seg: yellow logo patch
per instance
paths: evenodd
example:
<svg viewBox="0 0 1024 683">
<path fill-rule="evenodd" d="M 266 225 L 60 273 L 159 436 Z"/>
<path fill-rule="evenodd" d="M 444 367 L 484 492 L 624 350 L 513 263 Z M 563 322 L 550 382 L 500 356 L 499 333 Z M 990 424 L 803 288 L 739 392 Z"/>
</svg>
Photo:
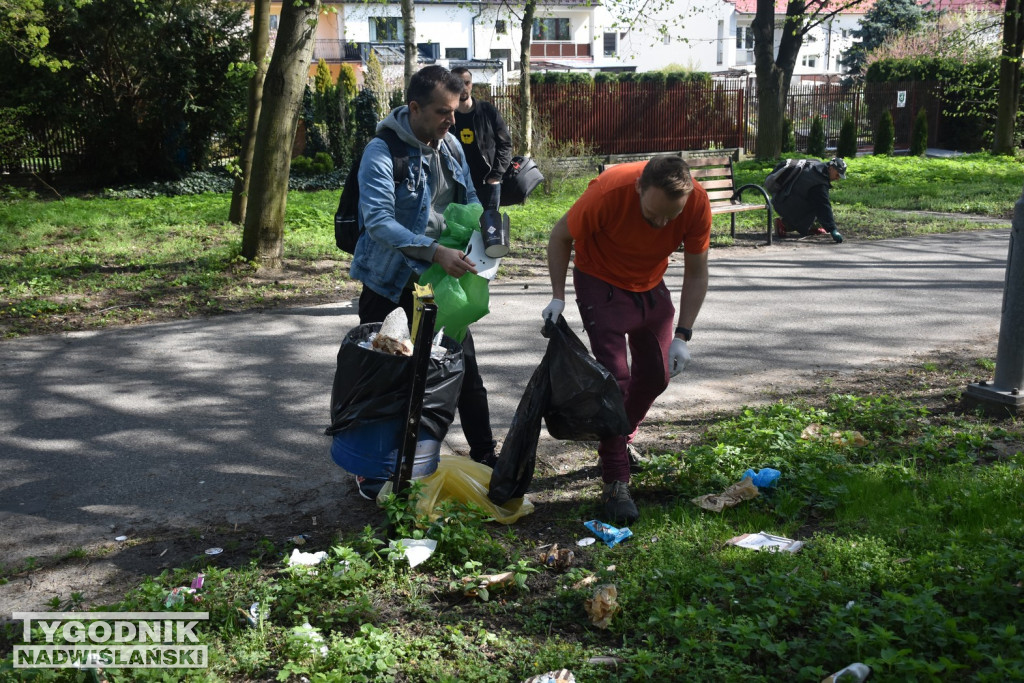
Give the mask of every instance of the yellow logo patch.
<svg viewBox="0 0 1024 683">
<path fill-rule="evenodd" d="M 460 139 L 462 143 L 467 144 L 473 144 L 475 140 L 475 136 L 473 130 L 469 128 L 464 128 L 460 130 Z"/>
</svg>

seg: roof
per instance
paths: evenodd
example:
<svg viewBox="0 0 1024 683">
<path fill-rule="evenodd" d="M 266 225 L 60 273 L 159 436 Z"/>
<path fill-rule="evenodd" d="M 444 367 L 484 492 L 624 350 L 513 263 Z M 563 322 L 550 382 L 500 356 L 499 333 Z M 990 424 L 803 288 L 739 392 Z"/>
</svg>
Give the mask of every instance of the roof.
<svg viewBox="0 0 1024 683">
<path fill-rule="evenodd" d="M 1003 6 L 1000 0 L 917 0 L 921 7 L 927 11 L 961 12 L 970 9 L 999 12 L 1003 12 Z M 861 0 L 863 1 L 849 7 L 839 10 L 838 14 L 863 14 L 873 7 L 875 0 Z M 756 14 L 757 0 L 726 0 L 734 4 L 738 13 L 749 14 Z M 788 4 L 788 0 L 775 0 L 775 14 L 784 15 Z M 833 8 L 848 4 L 849 0 L 827 0 L 825 12 L 829 12 Z"/>
</svg>

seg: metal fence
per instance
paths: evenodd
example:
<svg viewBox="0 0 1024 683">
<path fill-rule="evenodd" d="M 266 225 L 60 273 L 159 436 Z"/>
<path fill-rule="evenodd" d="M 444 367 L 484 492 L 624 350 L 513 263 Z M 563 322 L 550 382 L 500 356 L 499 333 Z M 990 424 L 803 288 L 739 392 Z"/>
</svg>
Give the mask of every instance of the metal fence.
<svg viewBox="0 0 1024 683">
<path fill-rule="evenodd" d="M 738 148 L 756 154 L 758 100 L 753 78 L 737 80 L 670 85 L 649 83 L 535 84 L 531 91 L 538 122 L 554 141 L 580 141 L 600 155 L 643 154 L 672 151 Z M 850 115 L 856 121 L 859 148 L 871 149 L 874 130 L 884 110 L 892 112 L 897 149 L 908 147 L 914 119 L 921 106 L 926 109 L 929 122 L 929 146 L 946 146 L 956 150 L 957 121 L 950 118 L 941 83 L 907 82 L 847 86 L 827 84 L 793 84 L 790 89 L 785 114 L 793 121 L 798 151 L 806 150 L 806 137 L 815 114 L 824 118 L 827 146 L 835 147 L 843 120 Z M 36 173 L 50 175 L 74 171 L 84 143 L 73 130 L 49 128 L 44 120 L 27 123 L 27 144 L 7 159 L 0 151 L 0 172 L 11 174 Z M 518 120 L 519 93 L 516 85 L 492 91 L 492 100 L 509 122 Z"/>
</svg>

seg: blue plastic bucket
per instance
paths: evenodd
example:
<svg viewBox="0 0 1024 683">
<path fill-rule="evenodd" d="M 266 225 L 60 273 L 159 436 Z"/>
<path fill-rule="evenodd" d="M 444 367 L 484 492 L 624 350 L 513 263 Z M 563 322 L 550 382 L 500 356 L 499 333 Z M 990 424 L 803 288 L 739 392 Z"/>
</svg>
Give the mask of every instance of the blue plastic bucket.
<svg viewBox="0 0 1024 683">
<path fill-rule="evenodd" d="M 397 458 L 403 420 L 389 420 L 348 428 L 334 435 L 331 450 L 331 456 L 335 463 L 353 475 L 376 479 L 387 479 L 392 475 Z M 420 478 L 428 476 L 437 470 L 440 457 L 440 443 L 421 427 L 415 452 L 412 478 Z"/>
</svg>

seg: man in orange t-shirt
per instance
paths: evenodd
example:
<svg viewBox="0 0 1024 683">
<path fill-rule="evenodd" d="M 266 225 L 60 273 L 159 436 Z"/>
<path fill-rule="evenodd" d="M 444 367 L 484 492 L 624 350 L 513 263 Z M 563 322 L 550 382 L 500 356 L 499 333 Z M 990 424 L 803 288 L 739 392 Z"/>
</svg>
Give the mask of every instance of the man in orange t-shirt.
<svg viewBox="0 0 1024 683">
<path fill-rule="evenodd" d="M 570 257 L 575 247 L 573 279 L 577 303 L 595 358 L 617 378 L 632 431 L 629 435 L 602 438 L 598 450 L 604 487 L 601 498 L 608 519 L 629 524 L 640 516 L 627 488 L 630 476 L 629 444 L 655 399 L 668 387 L 669 378 L 679 373 L 691 359 L 686 345 L 707 291 L 711 213 L 707 192 L 691 178 L 687 164 L 679 156 L 661 155 L 648 161 L 616 165 L 595 178 L 577 202 L 554 224 L 548 243 L 548 263 L 553 298 L 541 315 L 555 321 L 564 309 L 565 283 Z M 663 279 L 671 254 L 683 246 L 684 275 L 678 317 Z M 627 343 L 633 366 L 627 362 Z"/>
</svg>

